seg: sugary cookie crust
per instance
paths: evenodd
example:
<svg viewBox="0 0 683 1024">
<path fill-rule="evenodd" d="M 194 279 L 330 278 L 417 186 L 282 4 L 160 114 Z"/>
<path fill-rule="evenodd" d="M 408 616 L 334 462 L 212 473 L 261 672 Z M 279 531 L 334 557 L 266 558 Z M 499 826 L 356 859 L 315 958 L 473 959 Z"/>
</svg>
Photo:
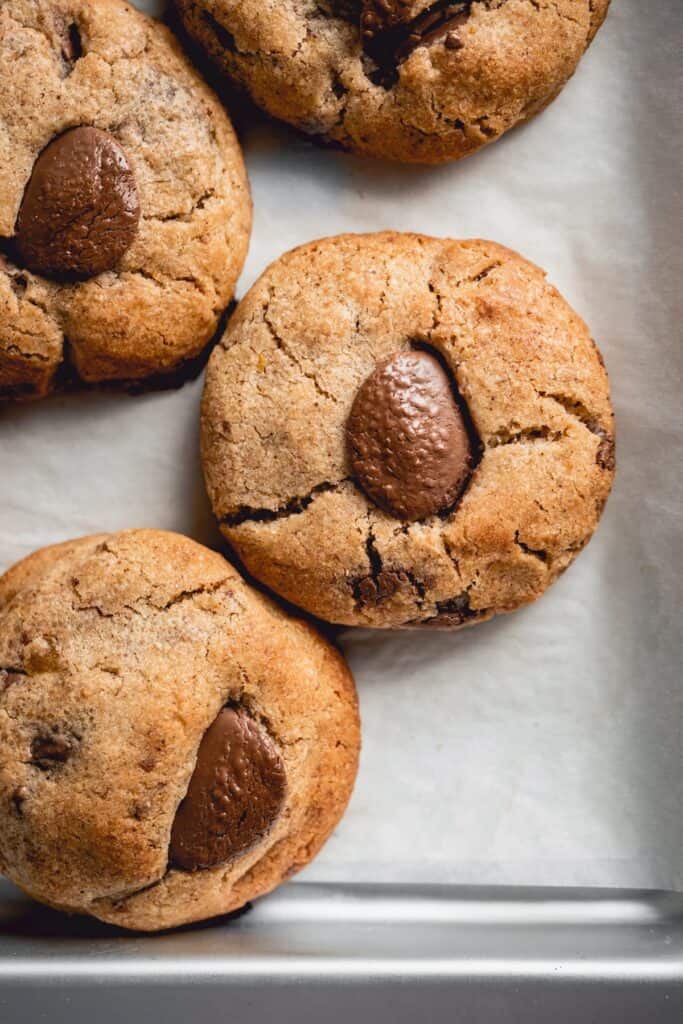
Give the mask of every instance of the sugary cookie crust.
<svg viewBox="0 0 683 1024">
<path fill-rule="evenodd" d="M 478 621 L 536 599 L 572 561 L 594 532 L 611 486 L 614 467 L 614 427 L 606 372 L 587 328 L 537 268 L 512 251 L 486 241 L 455 241 L 386 232 L 369 236 L 345 235 L 304 245 L 273 263 L 242 301 L 209 363 L 202 409 L 202 456 L 208 491 L 223 533 L 255 577 L 315 615 L 342 624 L 376 626 L 422 625 L 454 627 Z M 479 462 L 456 509 L 418 522 L 403 522 L 376 507 L 352 478 L 346 442 L 346 422 L 358 388 L 380 362 L 413 345 L 427 345 L 445 361 L 468 410 L 480 444 Z"/>
<path fill-rule="evenodd" d="M 473 0 L 464 23 L 457 27 L 457 49 L 447 43 L 446 32 L 428 45 L 418 45 L 397 68 L 395 82 L 377 85 L 375 66 L 361 47 L 359 0 L 176 0 L 185 26 L 224 71 L 244 87 L 258 104 L 274 115 L 311 134 L 354 151 L 406 162 L 434 163 L 460 158 L 491 142 L 514 125 L 535 115 L 555 97 L 570 77 L 607 13 L 609 0 Z M 413 5 L 419 11 L 440 5 L 420 0 Z"/>
<path fill-rule="evenodd" d="M 35 553 L 0 579 L 0 869 L 32 896 L 65 910 L 82 911 L 129 928 L 155 930 L 228 912 L 274 887 L 313 858 L 342 814 L 354 783 L 359 745 L 359 725 L 354 683 L 341 657 L 311 627 L 288 616 L 246 584 L 224 558 L 183 537 L 158 531 L 140 530 L 81 539 Z M 192 872 L 168 868 L 169 837 L 176 809 L 187 789 L 201 738 L 222 707 L 236 701 L 268 727 L 286 767 L 288 785 L 285 806 L 274 828 L 258 846 L 226 866 Z M 72 748 L 71 757 L 49 769 L 31 759 L 32 740 L 46 732 L 65 738 Z"/>
<path fill-rule="evenodd" d="M 0 7 L 0 395 L 39 397 L 53 388 L 56 371 L 67 362 L 84 381 L 131 380 L 173 371 L 198 354 L 214 334 L 220 314 L 230 300 L 245 257 L 251 223 L 251 207 L 244 163 L 231 124 L 220 103 L 194 70 L 167 29 L 119 0 L 5 0 Z M 38 276 L 13 263 L 12 238 L 24 191 L 36 159 L 50 141 L 69 128 L 86 124 L 111 132 L 126 152 L 136 176 L 142 212 L 138 236 L 115 270 L 81 282 L 64 283 Z"/>
</svg>

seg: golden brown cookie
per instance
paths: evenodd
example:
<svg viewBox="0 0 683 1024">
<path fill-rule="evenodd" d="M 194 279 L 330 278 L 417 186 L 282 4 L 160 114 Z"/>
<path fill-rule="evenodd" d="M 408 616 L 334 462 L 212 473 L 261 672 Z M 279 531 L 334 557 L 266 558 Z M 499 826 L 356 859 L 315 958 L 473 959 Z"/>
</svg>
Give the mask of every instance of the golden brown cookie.
<svg viewBox="0 0 683 1024">
<path fill-rule="evenodd" d="M 373 235 L 345 235 L 309 243 L 276 260 L 244 297 L 209 362 L 202 408 L 202 458 L 209 495 L 225 536 L 253 575 L 289 600 L 321 618 L 348 625 L 458 628 L 533 601 L 564 571 L 594 532 L 613 481 L 614 427 L 606 370 L 587 328 L 538 268 L 507 248 L 484 240 L 460 241 L 386 232 Z"/>
<path fill-rule="evenodd" d="M 531 118 L 556 97 L 574 71 L 607 13 L 609 0 L 391 0 L 282 0 L 276 4 L 257 0 L 175 0 L 186 28 L 217 64 L 270 113 L 319 138 L 357 152 L 407 162 L 435 163 L 461 158 L 486 145 L 517 124 Z"/>
<path fill-rule="evenodd" d="M 207 346 L 231 297 L 246 255 L 251 222 L 251 201 L 241 152 L 226 112 L 183 55 L 167 29 L 120 0 L 4 0 L 0 5 L 0 397 L 41 397 L 53 389 L 60 378 L 75 374 L 85 382 L 124 381 L 177 374 Z"/>
<path fill-rule="evenodd" d="M 179 535 L 151 530 L 133 530 L 72 541 L 36 552 L 0 577 L 0 870 L 33 897 L 61 909 L 85 913 L 133 929 L 156 930 L 229 912 L 275 887 L 314 858 L 343 813 L 355 779 L 360 739 L 355 687 L 342 657 L 309 626 L 287 615 L 256 591 L 219 555 Z"/>
</svg>

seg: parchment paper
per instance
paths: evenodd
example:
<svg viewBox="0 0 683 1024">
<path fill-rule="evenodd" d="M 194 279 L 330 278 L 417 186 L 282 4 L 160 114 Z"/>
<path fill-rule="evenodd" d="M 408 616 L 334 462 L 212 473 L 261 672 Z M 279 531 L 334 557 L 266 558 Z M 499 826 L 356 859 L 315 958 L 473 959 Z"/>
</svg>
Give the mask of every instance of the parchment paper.
<svg viewBox="0 0 683 1024">
<path fill-rule="evenodd" d="M 364 721 L 364 751 L 357 789 L 347 816 L 306 877 L 321 880 L 568 884 L 673 887 L 683 885 L 683 697 L 679 611 L 683 591 L 681 517 L 682 260 L 680 239 L 683 12 L 679 0 L 613 0 L 611 14 L 573 80 L 547 113 L 471 159 L 438 169 L 403 168 L 317 149 L 288 130 L 256 117 L 245 129 L 244 141 L 255 203 L 254 236 L 239 291 L 241 295 L 272 258 L 313 236 L 388 228 L 500 240 L 539 263 L 591 326 L 610 370 L 618 425 L 618 473 L 616 487 L 596 537 L 567 574 L 534 607 L 454 636 L 347 632 L 340 639 L 357 677 Z M 178 530 L 216 547 L 222 545 L 204 493 L 197 454 L 199 380 L 178 391 L 142 396 L 75 395 L 0 411 L 0 570 L 39 546 L 81 534 L 143 524 Z"/>
</svg>

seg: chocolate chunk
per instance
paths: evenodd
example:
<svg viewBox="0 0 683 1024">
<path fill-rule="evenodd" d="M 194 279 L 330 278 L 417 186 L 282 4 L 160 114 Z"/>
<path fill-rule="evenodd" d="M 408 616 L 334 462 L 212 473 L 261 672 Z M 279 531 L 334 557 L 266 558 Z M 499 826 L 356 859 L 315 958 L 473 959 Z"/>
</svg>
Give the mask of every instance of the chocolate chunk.
<svg viewBox="0 0 683 1024">
<path fill-rule="evenodd" d="M 463 48 L 464 44 L 460 35 L 449 27 L 449 29 L 444 40 L 445 48 L 451 50 L 458 50 Z"/>
<path fill-rule="evenodd" d="M 457 2 L 450 0 L 437 0 L 433 3 L 426 3 L 421 0 L 363 0 L 361 15 L 361 35 L 364 51 L 377 65 L 380 70 L 376 83 L 387 87 L 396 80 L 396 69 L 418 46 L 427 45 L 442 39 L 449 50 L 460 49 L 464 45 L 456 31 L 469 17 L 472 0 Z"/>
<path fill-rule="evenodd" d="M 402 587 L 410 585 L 410 580 L 406 573 L 393 571 L 381 571 L 376 575 L 370 575 L 363 577 L 357 581 L 354 590 L 357 601 L 361 607 L 374 607 L 393 596 Z"/>
<path fill-rule="evenodd" d="M 469 620 L 478 618 L 483 612 L 471 609 L 470 604 L 469 593 L 466 591 L 451 599 L 437 603 L 437 614 L 427 619 L 413 622 L 409 625 L 421 628 L 438 629 L 451 629 L 459 627 Z"/>
<path fill-rule="evenodd" d="M 59 764 L 64 764 L 68 759 L 72 750 L 71 745 L 64 736 L 56 735 L 52 736 L 42 736 L 35 738 L 31 746 L 31 760 L 44 770 L 52 768 Z"/>
<path fill-rule="evenodd" d="M 80 127 L 68 131 L 51 142 L 37 160 L 23 198 L 16 225 L 16 246 L 22 262 L 34 272 L 56 277 L 67 275 L 90 277 L 114 268 L 132 243 L 138 230 L 140 211 L 136 183 L 128 158 L 115 139 L 108 133 L 92 127 Z"/>
<path fill-rule="evenodd" d="M 454 394 L 450 379 L 438 360 L 427 352 L 410 350 L 380 364 L 358 391 L 347 424 L 347 438 L 350 460 L 359 484 L 377 504 L 400 519 L 413 521 L 444 511 L 455 503 L 470 475 L 473 459 L 468 430 Z"/>
<path fill-rule="evenodd" d="M 83 56 L 83 47 L 81 35 L 79 27 L 75 22 L 67 22 L 63 18 L 57 20 L 56 26 L 61 40 L 60 53 L 68 71 L 71 71 L 76 62 Z"/>
<path fill-rule="evenodd" d="M 18 817 L 22 817 L 23 813 L 23 806 L 27 799 L 29 794 L 28 789 L 24 786 L 20 786 L 15 789 L 11 797 L 11 801 L 15 812 Z"/>
<path fill-rule="evenodd" d="M 169 859 L 173 865 L 186 870 L 206 869 L 228 862 L 252 848 L 268 833 L 281 811 L 286 791 L 286 776 L 284 764 L 268 732 L 244 710 L 229 707 L 222 710 L 204 735 L 198 750 L 197 761 L 186 795 L 179 805 L 172 828 Z"/>
<path fill-rule="evenodd" d="M 596 455 L 596 463 L 602 470 L 613 471 L 616 465 L 615 446 L 614 440 L 608 437 L 604 438 L 598 447 Z"/>
</svg>

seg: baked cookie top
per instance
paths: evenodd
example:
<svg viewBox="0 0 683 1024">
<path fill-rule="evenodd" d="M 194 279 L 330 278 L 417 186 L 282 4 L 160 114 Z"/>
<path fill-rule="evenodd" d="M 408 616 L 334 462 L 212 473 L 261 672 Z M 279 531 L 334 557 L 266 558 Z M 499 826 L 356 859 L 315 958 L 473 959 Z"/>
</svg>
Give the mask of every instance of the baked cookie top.
<svg viewBox="0 0 683 1024">
<path fill-rule="evenodd" d="M 224 534 L 251 573 L 290 601 L 327 620 L 348 625 L 458 627 L 535 600 L 569 564 L 593 534 L 611 487 L 614 467 L 614 428 L 605 369 L 587 328 L 536 266 L 504 247 L 487 241 L 457 241 L 386 232 L 373 235 L 346 235 L 308 243 L 274 262 L 244 297 L 209 362 L 202 408 L 202 459 L 209 496 Z"/>
<path fill-rule="evenodd" d="M 246 254 L 251 221 L 251 202 L 241 152 L 227 115 L 163 26 L 119 0 L 5 0 L 0 6 L 0 396 L 41 396 L 53 388 L 57 371 L 67 364 L 83 381 L 129 380 L 170 373 L 201 351 L 215 332 L 220 315 L 229 302 Z"/>
<path fill-rule="evenodd" d="M 541 110 L 564 86 L 606 15 L 609 0 L 383 0 L 176 0 L 187 30 L 228 74 L 246 88 L 256 102 L 272 114 L 322 139 L 362 153 L 408 162 L 436 163 L 466 156 Z"/>
<path fill-rule="evenodd" d="M 354 683 L 341 656 L 308 625 L 292 618 L 246 584 L 221 556 L 181 536 L 152 530 L 135 530 L 73 541 L 37 552 L 0 577 L 0 870 L 34 897 L 61 908 L 84 912 L 129 928 L 159 929 L 236 910 L 305 865 L 318 851 L 343 812 L 355 779 L 359 746 L 359 723 Z"/>
</svg>

